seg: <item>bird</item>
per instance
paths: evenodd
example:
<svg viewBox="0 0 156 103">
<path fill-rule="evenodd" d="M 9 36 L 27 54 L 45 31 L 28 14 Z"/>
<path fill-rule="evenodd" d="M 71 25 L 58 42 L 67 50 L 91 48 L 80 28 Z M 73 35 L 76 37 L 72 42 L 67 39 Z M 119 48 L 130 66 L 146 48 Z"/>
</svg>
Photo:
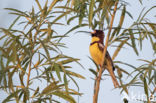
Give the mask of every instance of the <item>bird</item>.
<svg viewBox="0 0 156 103">
<path fill-rule="evenodd" d="M 114 73 L 115 68 L 113 62 L 111 58 L 111 56 L 110 56 L 108 51 L 106 51 L 105 60 L 103 64 L 102 62 L 103 56 L 103 52 L 105 47 L 103 42 L 104 38 L 104 32 L 101 30 L 94 30 L 94 31 L 90 33 L 92 37 L 92 38 L 89 48 L 90 54 L 94 62 L 99 66 L 103 68 L 103 72 L 105 68 L 107 69 L 111 77 L 115 88 L 119 87 L 119 86 L 118 82 Z"/>
</svg>

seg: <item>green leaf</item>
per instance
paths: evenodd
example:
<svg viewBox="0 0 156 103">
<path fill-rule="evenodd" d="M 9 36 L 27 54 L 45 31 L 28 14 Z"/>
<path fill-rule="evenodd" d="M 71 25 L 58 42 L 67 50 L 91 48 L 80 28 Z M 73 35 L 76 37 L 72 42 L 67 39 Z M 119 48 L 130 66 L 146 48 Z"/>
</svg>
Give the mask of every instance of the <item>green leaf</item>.
<svg viewBox="0 0 156 103">
<path fill-rule="evenodd" d="M 70 58 L 59 62 L 58 61 L 58 65 L 60 62 L 62 64 L 66 64 L 70 63 L 74 61 L 78 61 L 79 59 Z"/>
<path fill-rule="evenodd" d="M 49 63 L 51 63 L 52 65 L 49 52 L 44 42 L 39 39 L 39 40 L 43 47 L 46 53 Z"/>
<path fill-rule="evenodd" d="M 9 29 L 10 31 L 12 28 L 19 19 L 20 17 L 19 15 L 13 22 L 10 26 Z"/>
<path fill-rule="evenodd" d="M 74 83 L 78 89 L 79 92 L 79 87 L 76 81 L 77 80 L 73 80 L 75 79 L 69 75 L 68 76 Z"/>
<path fill-rule="evenodd" d="M 117 47 L 117 48 L 114 53 L 112 57 L 112 60 L 114 60 L 120 51 L 121 49 L 124 45 L 129 39 L 126 39 L 122 41 L 121 42 Z"/>
<path fill-rule="evenodd" d="M 42 8 L 38 0 L 35 0 L 38 6 L 40 11 L 42 11 Z"/>
<path fill-rule="evenodd" d="M 85 77 L 77 73 L 70 71 L 66 70 L 66 74 L 77 77 L 83 79 L 85 79 Z"/>
<path fill-rule="evenodd" d="M 65 73 L 64 76 L 64 81 L 65 87 L 67 94 L 69 92 L 68 89 L 68 83 L 67 78 Z"/>
<path fill-rule="evenodd" d="M 69 89 L 69 94 L 74 95 L 80 95 L 81 96 L 83 94 L 76 91 L 73 89 Z"/>
<path fill-rule="evenodd" d="M 132 30 L 129 30 L 129 33 L 132 45 L 134 52 L 135 50 L 136 55 L 139 55 L 138 51 L 136 47 L 135 38 L 133 33 Z"/>
<path fill-rule="evenodd" d="M 129 76 L 131 76 L 130 73 L 120 67 L 116 65 L 115 64 L 115 68 L 121 70 L 119 72 L 127 74 Z M 120 73 L 119 74 L 120 76 Z"/>
<path fill-rule="evenodd" d="M 63 17 L 67 15 L 68 14 L 69 14 L 73 11 L 69 11 L 65 12 L 59 16 L 54 20 L 53 20 L 52 24 L 54 24 Z"/>
<path fill-rule="evenodd" d="M 154 70 L 154 81 L 156 85 L 156 70 Z"/>
<path fill-rule="evenodd" d="M 26 13 L 16 9 L 12 8 L 6 8 L 4 9 L 12 11 L 14 12 L 9 14 L 15 14 L 16 16 L 16 14 L 20 16 L 28 17 L 30 16 L 26 14 Z"/>
<path fill-rule="evenodd" d="M 125 17 L 126 7 L 124 6 L 122 11 L 119 23 L 116 35 L 118 35 L 121 29 L 124 22 Z"/>
<path fill-rule="evenodd" d="M 44 88 L 41 94 L 43 95 L 46 94 L 50 94 L 48 93 L 52 92 L 56 90 L 59 90 L 61 86 L 62 88 L 64 85 L 63 84 L 59 85 L 58 86 L 59 81 L 55 81 L 57 82 L 51 82 L 48 86 Z"/>
<path fill-rule="evenodd" d="M 60 68 L 61 67 L 57 64 L 55 64 L 54 67 L 57 75 L 60 81 L 61 81 Z"/>
<path fill-rule="evenodd" d="M 37 88 L 32 96 L 33 99 L 39 91 L 39 87 L 37 87 Z"/>
<path fill-rule="evenodd" d="M 71 103 L 76 103 L 76 102 L 73 97 L 69 95 L 64 92 L 58 91 L 54 92 L 52 94 L 57 96 L 61 98 L 70 102 Z"/>
<path fill-rule="evenodd" d="M 144 18 L 152 9 L 156 8 L 156 6 L 152 6 L 151 8 L 146 11 L 140 20 L 140 23 Z M 143 8 L 143 10 L 144 10 L 144 9 Z M 142 12 L 143 12 L 143 11 L 142 10 Z"/>
<path fill-rule="evenodd" d="M 120 61 L 114 61 L 114 63 L 116 63 L 123 64 L 132 68 L 135 70 L 138 69 L 133 65 Z"/>
<path fill-rule="evenodd" d="M 21 89 L 19 90 L 18 90 L 10 94 L 7 98 L 2 101 L 2 103 L 8 103 L 9 102 L 11 98 L 15 97 L 22 89 Z"/>
<path fill-rule="evenodd" d="M 150 103 L 149 100 L 148 87 L 148 86 L 145 76 L 144 78 L 144 91 L 147 97 L 147 99 L 148 103 Z"/>
<path fill-rule="evenodd" d="M 97 78 L 97 72 L 93 69 L 89 69 L 90 73 L 91 71 Z"/>
<path fill-rule="evenodd" d="M 53 0 L 50 5 L 48 10 L 48 14 L 49 13 L 59 0 Z"/>
<path fill-rule="evenodd" d="M 89 9 L 89 17 L 88 15 L 89 26 L 93 25 L 92 24 L 93 14 L 94 10 L 93 12 L 94 8 L 95 0 L 90 0 Z"/>
<path fill-rule="evenodd" d="M 82 25 L 77 25 L 64 34 L 64 36 L 65 36 L 76 29 L 77 29 L 81 27 L 88 26 L 88 24 L 80 24 Z"/>
<path fill-rule="evenodd" d="M 124 103 L 128 103 L 128 100 L 125 98 L 123 99 Z"/>
<path fill-rule="evenodd" d="M 71 24 L 69 23 L 78 17 L 79 16 L 74 16 L 70 18 L 69 18 L 67 22 L 68 25 Z"/>
<path fill-rule="evenodd" d="M 139 1 L 142 6 L 142 0 L 139 0 Z"/>
</svg>

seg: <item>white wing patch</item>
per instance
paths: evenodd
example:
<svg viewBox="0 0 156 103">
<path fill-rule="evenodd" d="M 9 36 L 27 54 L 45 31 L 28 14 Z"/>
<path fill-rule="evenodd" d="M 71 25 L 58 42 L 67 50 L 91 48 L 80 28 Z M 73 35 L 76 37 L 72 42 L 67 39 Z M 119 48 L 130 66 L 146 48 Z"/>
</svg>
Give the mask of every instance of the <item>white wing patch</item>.
<svg viewBox="0 0 156 103">
<path fill-rule="evenodd" d="M 104 45 L 101 43 L 99 43 L 99 47 L 102 49 L 104 49 Z"/>
</svg>

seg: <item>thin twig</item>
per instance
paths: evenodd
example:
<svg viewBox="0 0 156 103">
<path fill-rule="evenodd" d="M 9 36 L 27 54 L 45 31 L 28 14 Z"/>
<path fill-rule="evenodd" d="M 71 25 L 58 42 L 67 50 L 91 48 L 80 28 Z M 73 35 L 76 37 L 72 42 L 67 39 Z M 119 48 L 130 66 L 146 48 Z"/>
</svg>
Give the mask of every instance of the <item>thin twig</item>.
<svg viewBox="0 0 156 103">
<path fill-rule="evenodd" d="M 153 91 L 154 92 L 152 92 L 150 97 L 152 98 L 154 94 L 156 91 L 156 85 L 154 89 Z"/>
<path fill-rule="evenodd" d="M 31 65 L 32 59 L 31 57 L 30 61 L 28 73 L 27 80 L 27 88 L 29 85 L 30 75 L 31 69 Z"/>
<path fill-rule="evenodd" d="M 115 3 L 114 11 L 113 14 L 111 18 L 110 26 L 106 40 L 105 44 L 106 42 L 105 47 L 103 52 L 103 56 L 102 63 L 101 62 L 102 66 L 100 67 L 99 74 L 96 79 L 96 83 L 97 82 L 95 87 L 93 88 L 95 88 L 95 92 L 93 98 L 93 103 L 97 103 L 98 99 L 98 97 L 100 85 L 101 78 L 103 70 L 103 64 L 105 60 L 105 57 L 107 49 L 109 37 L 110 36 L 113 24 L 115 15 L 116 13 L 118 2 L 117 0 Z"/>
</svg>

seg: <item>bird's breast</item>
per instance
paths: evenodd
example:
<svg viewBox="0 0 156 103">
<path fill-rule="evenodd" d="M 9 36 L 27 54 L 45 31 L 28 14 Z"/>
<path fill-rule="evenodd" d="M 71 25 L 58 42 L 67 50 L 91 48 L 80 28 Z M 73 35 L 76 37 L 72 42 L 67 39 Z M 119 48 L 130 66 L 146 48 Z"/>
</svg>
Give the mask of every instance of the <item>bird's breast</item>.
<svg viewBox="0 0 156 103">
<path fill-rule="evenodd" d="M 92 45 L 90 45 L 89 50 L 90 48 L 90 53 L 92 58 L 96 64 L 100 65 L 102 60 L 102 51 L 99 49 L 98 44 L 99 43 L 95 43 Z"/>
</svg>

